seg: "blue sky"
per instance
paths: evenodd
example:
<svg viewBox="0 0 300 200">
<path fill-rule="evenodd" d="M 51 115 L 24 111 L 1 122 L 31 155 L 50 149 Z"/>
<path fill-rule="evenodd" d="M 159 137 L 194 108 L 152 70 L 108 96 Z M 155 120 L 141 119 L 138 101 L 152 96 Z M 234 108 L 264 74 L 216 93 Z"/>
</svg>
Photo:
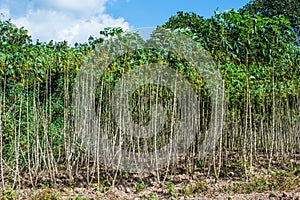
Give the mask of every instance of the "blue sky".
<svg viewBox="0 0 300 200">
<path fill-rule="evenodd" d="M 116 17 L 124 17 L 129 24 L 133 25 L 134 28 L 147 27 L 154 27 L 164 23 L 168 20 L 170 16 L 174 15 L 178 11 L 194 12 L 201 16 L 208 17 L 212 16 L 217 8 L 221 11 L 227 10 L 232 8 L 237 9 L 241 8 L 244 5 L 250 1 L 248 0 L 120 0 L 114 4 L 112 3 L 107 5 L 107 12 Z"/>
<path fill-rule="evenodd" d="M 146 27 L 155 27 L 162 24 L 168 20 L 170 16 L 175 15 L 177 11 L 194 12 L 206 18 L 212 16 L 217 8 L 221 11 L 227 10 L 232 8 L 237 9 L 249 2 L 249 0 L 0 0 L 0 13 L 4 14 L 3 20 L 9 18 L 17 25 L 25 27 L 34 40 L 38 39 L 42 41 L 48 41 L 52 39 L 56 41 L 68 40 L 70 43 L 79 42 L 86 42 L 90 35 L 99 36 L 99 31 L 108 26 L 117 27 L 121 27 L 125 29 L 134 29 Z"/>
</svg>

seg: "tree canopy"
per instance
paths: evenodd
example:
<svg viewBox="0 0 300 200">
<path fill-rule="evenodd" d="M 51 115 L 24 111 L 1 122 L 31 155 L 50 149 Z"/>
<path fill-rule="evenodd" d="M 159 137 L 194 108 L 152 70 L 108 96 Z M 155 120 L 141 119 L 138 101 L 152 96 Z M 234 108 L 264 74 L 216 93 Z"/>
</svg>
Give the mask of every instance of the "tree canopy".
<svg viewBox="0 0 300 200">
<path fill-rule="evenodd" d="M 293 28 L 295 32 L 299 35 L 300 33 L 300 1 L 298 0 L 271 0 L 273 1 L 265 0 L 252 0 L 242 8 L 241 7 L 240 12 L 248 12 L 252 14 L 257 14 L 259 13 L 264 16 L 270 17 L 283 15 L 285 17 L 290 21 Z"/>
</svg>

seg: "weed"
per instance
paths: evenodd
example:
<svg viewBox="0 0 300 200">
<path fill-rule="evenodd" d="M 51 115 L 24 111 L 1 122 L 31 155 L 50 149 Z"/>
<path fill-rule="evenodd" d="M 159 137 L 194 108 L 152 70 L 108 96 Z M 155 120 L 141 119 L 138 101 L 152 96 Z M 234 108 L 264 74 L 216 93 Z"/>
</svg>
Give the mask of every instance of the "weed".
<svg viewBox="0 0 300 200">
<path fill-rule="evenodd" d="M 168 190 L 169 198 L 173 199 L 177 197 L 177 193 L 176 195 L 175 190 L 174 183 L 170 181 L 168 183 L 167 181 L 167 186 Z"/>
<path fill-rule="evenodd" d="M 300 176 L 300 166 L 296 168 L 295 168 L 293 172 L 295 174 L 293 175 L 297 175 Z"/>
<path fill-rule="evenodd" d="M 203 160 L 197 160 L 195 163 L 195 168 L 199 168 L 198 169 L 203 167 L 204 165 L 204 164 Z"/>
<path fill-rule="evenodd" d="M 279 191 L 285 191 L 292 190 L 298 188 L 299 188 L 299 178 L 292 173 L 292 172 L 279 171 L 277 172 L 272 172 L 272 176 L 270 177 L 261 176 L 259 177 L 254 177 L 250 182 L 242 183 L 236 183 L 235 182 L 233 186 L 226 186 L 221 189 L 222 192 L 226 192 L 227 193 L 232 191 L 233 192 L 238 193 L 265 192 L 274 190 Z"/>
<path fill-rule="evenodd" d="M 11 187 L 9 184 L 8 189 L 2 191 L 2 194 L 1 199 L 6 200 L 11 200 L 15 199 L 15 195 L 16 195 L 12 187 Z"/>
<path fill-rule="evenodd" d="M 99 179 L 99 184 L 97 183 L 94 184 L 94 188 L 96 189 L 96 193 L 103 193 L 107 191 L 108 191 L 109 187 L 110 189 L 111 183 L 111 182 L 105 173 L 101 173 L 103 174 L 100 174 Z"/>
<path fill-rule="evenodd" d="M 157 194 L 151 192 L 149 195 L 144 194 L 142 197 L 143 199 L 152 200 L 158 200 L 158 198 Z"/>
<path fill-rule="evenodd" d="M 76 196 L 76 197 L 69 199 L 72 200 L 88 200 L 88 198 L 79 196 Z"/>
<path fill-rule="evenodd" d="M 272 192 L 272 193 L 269 194 L 269 198 L 273 198 L 272 197 L 274 198 L 278 196 L 276 194 Z"/>
<path fill-rule="evenodd" d="M 43 200 L 57 200 L 61 198 L 59 194 L 60 193 L 58 193 L 55 191 L 49 188 L 47 188 L 40 190 L 34 197 L 34 199 Z"/>
<path fill-rule="evenodd" d="M 138 177 L 137 183 L 134 184 L 134 187 L 137 192 L 139 192 L 147 188 L 147 185 L 139 178 Z"/>
<path fill-rule="evenodd" d="M 207 186 L 203 181 L 199 180 L 196 184 L 197 185 L 195 185 L 190 188 L 190 192 L 194 194 L 196 194 L 207 190 Z"/>
<path fill-rule="evenodd" d="M 185 196 L 186 195 L 190 195 L 191 191 L 190 193 L 190 189 L 187 183 L 185 182 L 182 189 Z"/>
</svg>

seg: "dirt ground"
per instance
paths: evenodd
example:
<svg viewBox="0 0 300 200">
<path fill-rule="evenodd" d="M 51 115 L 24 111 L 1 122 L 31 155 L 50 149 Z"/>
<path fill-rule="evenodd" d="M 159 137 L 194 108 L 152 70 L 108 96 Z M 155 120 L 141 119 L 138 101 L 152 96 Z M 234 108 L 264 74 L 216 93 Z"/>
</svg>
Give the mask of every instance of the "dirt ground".
<svg viewBox="0 0 300 200">
<path fill-rule="evenodd" d="M 129 199 L 127 200 L 136 199 L 161 199 L 200 200 L 204 199 L 211 200 L 268 200 L 300 200 L 300 187 L 296 190 L 287 192 L 270 191 L 261 193 L 254 192 L 247 194 L 239 194 L 230 192 L 228 193 L 222 193 L 218 192 L 214 193 L 209 193 L 205 192 L 191 195 L 186 195 L 178 193 L 177 192 L 176 197 L 170 198 L 167 191 L 162 188 L 153 188 L 155 187 L 138 192 L 130 191 L 130 189 L 121 190 L 117 188 L 110 188 L 107 192 L 103 193 L 98 193 L 92 189 L 79 188 L 69 189 L 66 188 L 57 190 L 52 190 L 55 192 L 55 196 L 48 196 L 44 194 L 49 192 L 41 189 L 35 191 L 23 190 L 20 194 L 16 199 L 79 199 L 97 199 L 110 200 Z"/>
<path fill-rule="evenodd" d="M 250 200 L 248 199 L 263 200 L 267 199 L 274 200 L 300 200 L 300 176 L 292 176 L 285 180 L 281 180 L 281 178 L 269 179 L 265 175 L 265 179 L 258 179 L 261 180 L 265 180 L 252 185 L 253 180 L 235 180 L 234 178 L 226 180 L 222 179 L 215 182 L 215 180 L 211 178 L 204 179 L 200 174 L 192 177 L 188 177 L 185 175 L 179 175 L 172 177 L 172 182 L 168 181 L 162 182 L 149 182 L 145 183 L 136 181 L 132 185 L 128 184 L 119 184 L 114 187 L 107 188 L 107 191 L 103 191 L 103 186 L 94 186 L 89 188 L 79 187 L 63 187 L 54 189 L 52 188 L 27 189 L 21 190 L 16 194 L 14 199 L 74 199 L 78 200 L 85 199 L 101 199 L 105 200 L 134 199 L 188 199 L 193 200 L 200 199 L 223 200 L 223 199 L 230 200 Z M 274 183 L 272 180 L 279 185 L 273 189 L 270 185 Z M 286 186 L 282 189 L 281 184 Z M 291 184 L 290 186 L 285 184 Z M 269 188 L 265 186 L 270 186 Z"/>
<path fill-rule="evenodd" d="M 130 174 L 126 172 L 119 174 L 116 178 L 113 185 L 113 172 L 103 172 L 101 181 L 95 181 L 89 185 L 84 177 L 87 177 L 86 169 L 82 169 L 77 176 L 73 176 L 72 183 L 68 183 L 68 176 L 61 170 L 61 175 L 56 178 L 56 185 L 50 183 L 45 174 L 41 174 L 42 178 L 38 178 L 41 182 L 34 186 L 25 180 L 22 184 L 21 188 L 0 188 L 0 199 L 40 199 L 45 200 L 49 199 L 53 200 L 60 199 L 74 199 L 78 200 L 89 199 L 119 200 L 120 199 L 147 199 L 151 200 L 160 199 L 192 199 L 190 200 L 202 199 L 221 200 L 225 199 L 248 200 L 248 199 L 263 200 L 267 199 L 274 200 L 300 200 L 300 160 L 298 155 L 293 159 L 289 159 L 283 162 L 279 160 L 272 163 L 272 168 L 268 169 L 268 160 L 262 156 L 257 160 L 249 171 L 245 171 L 244 167 L 234 155 L 232 155 L 233 160 L 220 169 L 218 180 L 211 169 L 209 173 L 206 167 L 195 168 L 192 172 L 187 172 L 181 164 L 171 173 L 164 177 L 162 175 L 158 178 L 155 172 L 139 174 Z M 161 174 L 167 173 L 162 170 Z"/>
</svg>

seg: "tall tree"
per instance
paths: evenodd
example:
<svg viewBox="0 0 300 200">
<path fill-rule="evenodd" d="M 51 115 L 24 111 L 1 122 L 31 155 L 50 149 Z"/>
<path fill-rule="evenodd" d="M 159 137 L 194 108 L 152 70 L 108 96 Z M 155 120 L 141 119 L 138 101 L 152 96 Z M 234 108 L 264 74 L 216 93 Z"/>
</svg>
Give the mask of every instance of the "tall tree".
<svg viewBox="0 0 300 200">
<path fill-rule="evenodd" d="M 240 12 L 248 12 L 251 14 L 255 14 L 260 13 L 265 16 L 270 17 L 282 15 L 286 17 L 291 23 L 292 26 L 295 32 L 299 35 L 300 35 L 300 0 L 271 0 L 273 1 L 267 0 L 252 0 L 242 8 L 241 7 Z"/>
</svg>

